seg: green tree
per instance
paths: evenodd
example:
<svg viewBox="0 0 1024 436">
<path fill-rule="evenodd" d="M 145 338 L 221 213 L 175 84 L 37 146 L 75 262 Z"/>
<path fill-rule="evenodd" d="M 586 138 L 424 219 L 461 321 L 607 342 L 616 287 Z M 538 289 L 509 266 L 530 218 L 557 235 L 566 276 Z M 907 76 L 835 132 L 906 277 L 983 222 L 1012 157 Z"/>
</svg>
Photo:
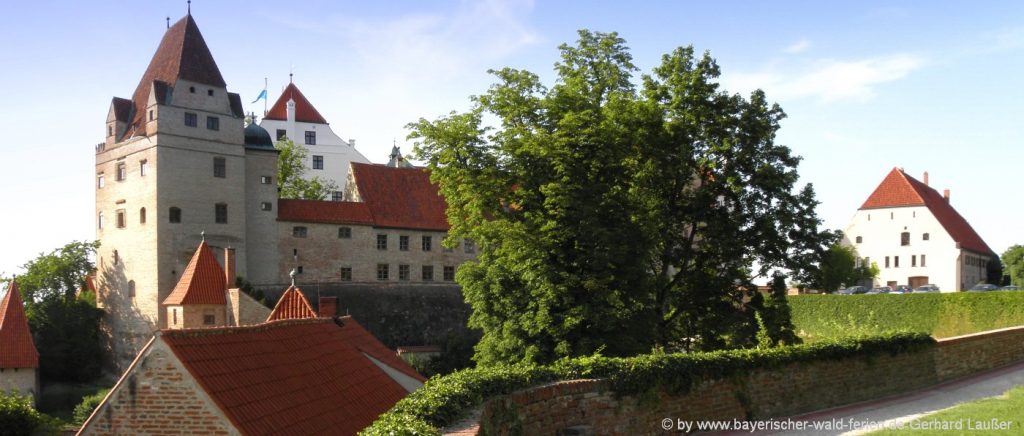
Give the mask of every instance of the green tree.
<svg viewBox="0 0 1024 436">
<path fill-rule="evenodd" d="M 316 176 L 309 179 L 304 178 L 306 171 L 305 162 L 308 156 L 307 148 L 286 138 L 277 142 L 274 147 L 279 150 L 277 174 L 280 198 L 319 200 L 323 200 L 334 191 L 338 190 L 337 184 L 330 180 L 326 180 Z"/>
<path fill-rule="evenodd" d="M 32 435 L 39 426 L 44 423 L 44 417 L 37 410 L 32 407 L 31 398 L 27 396 L 23 396 L 14 391 L 7 393 L 0 389 L 0 433 L 7 435 Z"/>
<path fill-rule="evenodd" d="M 16 279 L 26 305 L 26 313 L 35 344 L 40 354 L 40 376 L 45 380 L 78 382 L 92 380 L 100 375 L 104 356 L 101 340 L 100 325 L 103 311 L 95 307 L 95 296 L 85 289 L 85 278 L 95 270 L 92 259 L 100 243 L 74 241 L 48 254 L 42 254 L 24 265 L 25 273 Z M 75 295 L 81 289 L 81 295 Z"/>
<path fill-rule="evenodd" d="M 484 94 L 475 98 L 472 110 L 410 124 L 418 157 L 427 161 L 432 177 L 449 203 L 450 243 L 467 236 L 479 243 L 478 260 L 464 264 L 456 276 L 473 310 L 469 325 L 484 331 L 474 358 L 482 364 L 516 361 L 547 362 L 562 356 L 593 354 L 629 355 L 659 347 L 714 348 L 739 345 L 731 333 L 738 323 L 755 323 L 754 317 L 742 316 L 743 289 L 753 276 L 781 266 L 802 272 L 822 249 L 811 186 L 794 193 L 798 159 L 772 141 L 783 113 L 756 91 L 749 100 L 717 90 L 718 68 L 708 54 L 696 59 L 692 48 L 680 48 L 664 58 L 652 76 L 644 76 L 642 92 L 631 81 L 635 67 L 622 39 L 618 35 L 580 31 L 576 46 L 562 45 L 556 84 L 548 89 L 534 73 L 508 68 L 492 72 L 498 81 Z M 497 120 L 498 128 L 484 127 L 484 116 Z"/>
<path fill-rule="evenodd" d="M 1002 274 L 1010 280 L 1010 284 L 1018 286 L 1024 286 L 1024 246 L 1016 244 L 1007 249 L 1001 256 L 1003 270 Z"/>
</svg>

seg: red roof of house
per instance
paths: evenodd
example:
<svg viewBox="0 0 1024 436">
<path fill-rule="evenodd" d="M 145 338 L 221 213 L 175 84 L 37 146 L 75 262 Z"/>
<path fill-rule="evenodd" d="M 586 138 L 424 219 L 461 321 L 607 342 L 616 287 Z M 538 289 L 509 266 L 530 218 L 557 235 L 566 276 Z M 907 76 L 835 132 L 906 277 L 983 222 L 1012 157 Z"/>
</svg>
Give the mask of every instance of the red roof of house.
<svg viewBox="0 0 1024 436">
<path fill-rule="evenodd" d="M 143 129 L 145 121 L 144 116 L 151 90 L 155 81 L 163 82 L 168 85 L 173 86 L 181 79 L 222 88 L 227 86 L 202 35 L 190 14 L 168 28 L 133 95 L 134 113 L 125 134 L 131 133 L 135 129 Z"/>
<path fill-rule="evenodd" d="M 995 255 L 991 249 L 970 225 L 949 203 L 948 199 L 934 189 L 910 176 L 898 168 L 893 168 L 873 193 L 869 196 L 860 209 L 868 209 L 915 206 L 926 206 L 940 223 L 953 240 L 959 244 L 961 248 L 971 250 L 979 253 Z"/>
<path fill-rule="evenodd" d="M 203 240 L 188 265 L 184 270 L 176 286 L 162 303 L 166 305 L 205 304 L 214 305 L 226 305 L 226 298 L 225 293 L 227 289 L 225 274 L 208 245 Z"/>
<path fill-rule="evenodd" d="M 22 301 L 17 287 L 16 280 L 11 280 L 5 296 L 0 302 L 0 368 L 38 368 L 39 354 L 34 344 L 24 311 Z"/>
<path fill-rule="evenodd" d="M 312 310 L 311 306 L 299 288 L 291 286 L 283 293 L 267 320 L 267 322 L 285 319 L 293 319 L 318 318 L 317 314 Z"/>
<path fill-rule="evenodd" d="M 360 197 L 367 205 L 373 218 L 375 226 L 380 227 L 447 231 L 449 227 L 446 217 L 446 202 L 440 194 L 437 186 L 430 182 L 428 170 L 421 168 L 393 168 L 382 165 L 357 163 L 353 162 L 351 166 Z"/>
<path fill-rule="evenodd" d="M 366 203 L 287 199 L 279 199 L 278 204 L 278 220 L 311 223 L 340 224 L 351 224 L 374 225 L 373 218 Z"/>
<path fill-rule="evenodd" d="M 161 336 L 197 382 L 242 434 L 356 434 L 406 395 L 407 391 L 365 356 L 375 354 L 378 342 L 347 317 L 336 320 L 326 318 L 276 321 L 253 326 L 205 329 L 163 330 Z M 409 367 L 403 363 L 395 369 Z"/>
<path fill-rule="evenodd" d="M 289 83 L 275 103 L 264 116 L 264 119 L 287 121 L 287 102 L 292 99 L 295 103 L 295 121 L 319 124 L 328 124 L 324 118 L 293 83 Z"/>
</svg>

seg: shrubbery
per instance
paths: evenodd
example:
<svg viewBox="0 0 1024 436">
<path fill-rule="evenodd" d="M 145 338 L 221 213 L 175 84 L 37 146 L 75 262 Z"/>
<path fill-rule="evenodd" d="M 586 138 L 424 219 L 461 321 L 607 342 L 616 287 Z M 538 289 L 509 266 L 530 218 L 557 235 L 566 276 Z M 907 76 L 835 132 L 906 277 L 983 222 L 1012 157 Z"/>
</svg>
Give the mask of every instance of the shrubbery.
<svg viewBox="0 0 1024 436">
<path fill-rule="evenodd" d="M 92 413 L 95 409 L 103 400 L 110 390 L 111 389 L 102 389 L 94 394 L 83 397 L 81 402 L 74 408 L 73 415 L 74 422 L 81 425 Z"/>
</svg>

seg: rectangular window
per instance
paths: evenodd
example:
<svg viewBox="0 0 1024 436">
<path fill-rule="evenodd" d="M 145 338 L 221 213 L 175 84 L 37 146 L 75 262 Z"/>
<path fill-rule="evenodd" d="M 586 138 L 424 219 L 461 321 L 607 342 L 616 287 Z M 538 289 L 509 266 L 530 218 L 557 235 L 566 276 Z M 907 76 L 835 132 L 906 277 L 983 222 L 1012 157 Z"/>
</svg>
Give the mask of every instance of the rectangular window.
<svg viewBox="0 0 1024 436">
<path fill-rule="evenodd" d="M 272 177 L 270 176 L 260 176 L 260 183 L 263 184 L 271 184 L 272 182 Z"/>
<path fill-rule="evenodd" d="M 181 223 L 181 209 L 176 207 L 171 207 L 169 210 L 169 223 Z"/>
<path fill-rule="evenodd" d="M 214 177 L 221 178 L 226 178 L 226 159 L 222 157 L 213 157 L 213 169 Z"/>
<path fill-rule="evenodd" d="M 410 266 L 408 265 L 399 265 L 399 280 L 402 281 L 409 281 L 410 279 Z"/>
<path fill-rule="evenodd" d="M 97 175 L 97 188 L 100 189 L 104 188 L 105 184 L 105 180 L 104 175 L 103 173 Z"/>
<path fill-rule="evenodd" d="M 272 203 L 268 202 L 261 202 L 261 210 L 264 211 L 272 211 Z"/>
<path fill-rule="evenodd" d="M 316 145 L 316 132 L 314 131 L 305 131 L 305 144 L 308 145 Z"/>
<path fill-rule="evenodd" d="M 894 256 L 894 268 L 899 268 L 899 256 Z"/>
<path fill-rule="evenodd" d="M 293 237 L 302 238 L 306 238 L 307 236 L 307 227 L 303 226 L 294 226 L 293 229 Z"/>
<path fill-rule="evenodd" d="M 148 161 L 146 160 L 141 160 L 140 163 L 140 176 L 146 176 L 148 173 Z"/>
<path fill-rule="evenodd" d="M 400 237 L 399 244 L 399 250 L 402 251 L 408 251 L 409 249 L 409 237 L 405 235 L 401 235 Z"/>
<path fill-rule="evenodd" d="M 902 232 L 901 235 L 901 246 L 906 246 L 910 244 L 910 233 L 908 232 Z"/>
<path fill-rule="evenodd" d="M 890 266 L 890 258 L 891 257 L 887 256 L 885 258 L 885 268 L 889 268 Z"/>
<path fill-rule="evenodd" d="M 453 266 L 444 266 L 443 269 L 443 280 L 446 281 L 454 281 L 455 271 L 455 267 Z"/>
<path fill-rule="evenodd" d="M 926 255 L 922 254 L 921 256 L 920 254 L 921 266 L 922 267 L 926 267 Z"/>
<path fill-rule="evenodd" d="M 351 228 L 349 227 L 339 227 L 338 232 L 338 238 L 345 239 L 351 239 Z"/>
<path fill-rule="evenodd" d="M 148 113 L 149 121 L 153 121 L 155 117 L 154 116 L 154 111 L 150 109 Z"/>
<path fill-rule="evenodd" d="M 466 239 L 464 239 L 464 243 L 463 244 L 464 248 L 464 252 L 467 254 L 471 254 L 475 253 L 475 244 L 472 240 Z"/>
<path fill-rule="evenodd" d="M 340 280 L 343 281 L 352 281 L 352 268 L 350 267 L 341 267 L 340 270 Z"/>
<path fill-rule="evenodd" d="M 433 281 L 433 265 L 423 265 L 422 270 L 421 277 L 423 281 Z"/>
<path fill-rule="evenodd" d="M 922 238 L 922 240 L 928 241 L 930 238 L 930 237 L 929 233 L 923 233 Z"/>
<path fill-rule="evenodd" d="M 916 267 L 917 265 L 917 257 L 916 255 L 912 255 L 912 267 Z"/>
<path fill-rule="evenodd" d="M 126 165 L 124 162 L 120 162 L 117 164 L 116 171 L 116 180 L 118 181 L 122 181 L 126 179 Z"/>
<path fill-rule="evenodd" d="M 280 141 L 286 138 L 287 134 L 286 130 L 282 129 L 277 129 L 276 132 L 276 140 Z"/>
<path fill-rule="evenodd" d="M 382 281 L 387 281 L 389 278 L 389 264 L 377 264 L 377 280 Z"/>
<path fill-rule="evenodd" d="M 212 130 L 217 131 L 219 130 L 219 117 L 207 116 L 206 121 L 206 125 L 208 130 Z"/>
<path fill-rule="evenodd" d="M 432 236 L 422 236 L 422 244 L 421 242 L 422 251 L 432 251 Z"/>
<path fill-rule="evenodd" d="M 216 321 L 216 318 L 213 310 L 204 310 L 203 317 L 203 325 L 210 326 L 215 325 Z"/>
<path fill-rule="evenodd" d="M 189 127 L 197 127 L 198 123 L 198 118 L 196 113 L 185 112 L 184 117 L 184 124 Z"/>
<path fill-rule="evenodd" d="M 379 250 L 387 250 L 387 235 L 385 234 L 378 234 L 377 237 L 376 244 L 376 248 Z"/>
<path fill-rule="evenodd" d="M 125 210 L 121 209 L 116 211 L 117 227 L 118 228 L 125 228 L 126 226 L 126 217 Z"/>
<path fill-rule="evenodd" d="M 339 202 L 343 200 L 343 192 L 341 191 L 333 191 L 332 194 L 332 198 L 331 196 L 332 201 Z"/>
<path fill-rule="evenodd" d="M 224 224 L 228 222 L 227 204 L 223 203 L 219 203 L 215 205 L 215 222 L 218 223 Z"/>
<path fill-rule="evenodd" d="M 323 156 L 319 155 L 313 155 L 312 159 L 312 169 L 320 170 L 324 169 L 324 161 Z"/>
</svg>

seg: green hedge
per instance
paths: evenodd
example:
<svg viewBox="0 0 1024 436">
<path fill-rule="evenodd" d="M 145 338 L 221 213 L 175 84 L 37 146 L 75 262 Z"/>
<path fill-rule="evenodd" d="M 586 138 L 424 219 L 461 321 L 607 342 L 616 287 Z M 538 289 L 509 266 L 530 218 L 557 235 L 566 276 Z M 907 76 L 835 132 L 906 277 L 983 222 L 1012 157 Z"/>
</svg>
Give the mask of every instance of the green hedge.
<svg viewBox="0 0 1024 436">
<path fill-rule="evenodd" d="M 810 343 L 818 340 L 855 335 L 874 334 L 899 331 L 912 331 L 927 332 L 938 338 L 949 337 L 1001 328 L 1024 325 L 1024 292 L 997 291 L 993 292 L 970 292 L 914 294 L 842 295 L 802 295 L 789 297 L 793 323 L 798 334 Z"/>
<path fill-rule="evenodd" d="M 934 339 L 923 333 L 897 333 L 870 337 L 848 338 L 811 344 L 764 349 L 731 350 L 705 353 L 651 354 L 628 358 L 590 357 L 563 360 L 548 366 L 514 366 L 466 369 L 446 376 L 432 378 L 421 388 L 399 402 L 360 435 L 384 435 L 439 434 L 439 429 L 457 421 L 488 398 L 548 382 L 586 378 L 604 378 L 609 380 L 617 395 L 637 394 L 660 389 L 675 394 L 684 394 L 702 380 L 725 378 L 755 369 L 779 367 L 793 363 L 841 359 L 854 356 L 869 356 L 883 353 L 896 354 L 934 346 Z"/>
</svg>

